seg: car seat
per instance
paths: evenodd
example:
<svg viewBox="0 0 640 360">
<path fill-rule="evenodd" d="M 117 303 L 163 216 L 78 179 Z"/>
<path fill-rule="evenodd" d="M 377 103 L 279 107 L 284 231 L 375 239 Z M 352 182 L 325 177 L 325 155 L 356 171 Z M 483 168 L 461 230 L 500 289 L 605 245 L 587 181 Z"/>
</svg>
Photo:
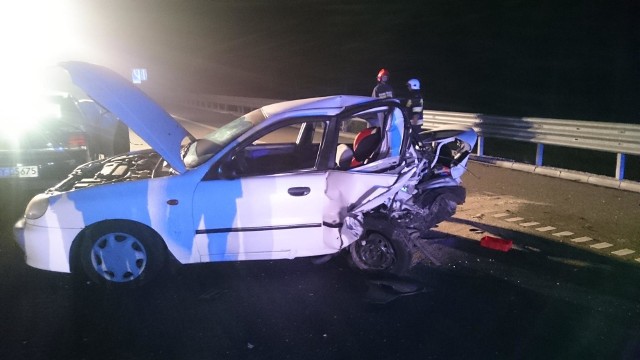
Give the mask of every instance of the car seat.
<svg viewBox="0 0 640 360">
<path fill-rule="evenodd" d="M 379 127 L 370 127 L 359 132 L 356 136 L 353 143 L 353 157 L 351 161 L 351 167 L 357 167 L 375 160 L 378 154 L 381 142 L 381 131 Z"/>
<path fill-rule="evenodd" d="M 336 164 L 338 169 L 344 170 L 348 170 L 351 166 L 351 162 L 353 158 L 353 151 L 348 145 L 344 144 L 340 144 L 337 148 L 336 155 Z"/>
</svg>

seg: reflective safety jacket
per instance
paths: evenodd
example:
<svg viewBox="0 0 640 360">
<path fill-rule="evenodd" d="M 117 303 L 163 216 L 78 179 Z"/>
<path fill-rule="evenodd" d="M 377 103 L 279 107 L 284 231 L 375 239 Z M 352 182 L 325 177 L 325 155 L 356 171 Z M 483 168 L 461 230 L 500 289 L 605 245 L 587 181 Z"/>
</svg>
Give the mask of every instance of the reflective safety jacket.
<svg viewBox="0 0 640 360">
<path fill-rule="evenodd" d="M 393 96 L 393 90 L 391 86 L 385 83 L 379 82 L 375 87 L 373 90 L 372 97 L 380 98 L 384 99 L 385 98 L 392 98 Z"/>
<path fill-rule="evenodd" d="M 411 125 L 422 126 L 423 122 L 423 100 L 422 96 L 418 90 L 411 90 L 405 106 L 407 114 L 410 119 Z"/>
</svg>

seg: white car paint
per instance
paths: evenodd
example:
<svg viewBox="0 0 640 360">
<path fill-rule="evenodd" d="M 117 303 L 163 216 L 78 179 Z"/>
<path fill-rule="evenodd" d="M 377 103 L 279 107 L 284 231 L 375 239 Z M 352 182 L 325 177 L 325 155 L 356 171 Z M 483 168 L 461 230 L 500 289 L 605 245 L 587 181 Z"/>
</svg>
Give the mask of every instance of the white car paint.
<svg viewBox="0 0 640 360">
<path fill-rule="evenodd" d="M 145 225 L 156 232 L 176 259 L 183 263 L 215 261 L 290 258 L 335 253 L 354 240 L 341 235 L 343 221 L 350 206 L 366 199 L 372 189 L 383 189 L 382 193 L 398 190 L 398 170 L 382 173 L 371 173 L 387 167 L 397 167 L 400 159 L 404 122 L 399 108 L 391 112 L 384 141 L 389 158 L 379 160 L 362 168 L 345 171 L 326 169 L 202 181 L 205 175 L 222 160 L 227 153 L 252 134 L 244 134 L 206 162 L 191 169 L 187 168 L 180 157 L 180 143 L 190 134 L 149 98 L 125 80 L 107 69 L 90 64 L 71 62 L 61 64 L 71 75 L 73 81 L 98 103 L 115 114 L 157 151 L 177 171 L 174 175 L 86 187 L 62 192 L 50 190 L 44 195 L 49 201 L 43 216 L 22 219 L 15 227 L 16 238 L 25 251 L 28 264 L 37 268 L 65 272 L 70 272 L 70 254 L 74 241 L 84 241 L 80 235 L 83 230 L 104 221 L 122 219 Z M 258 131 L 290 118 L 301 116 L 322 116 L 329 119 L 339 115 L 351 106 L 374 104 L 371 108 L 382 109 L 399 105 L 393 101 L 381 102 L 372 98 L 356 96 L 334 96 L 330 97 L 299 100 L 265 106 L 260 111 L 267 118 L 252 131 Z M 300 196 L 289 194 L 301 188 L 309 188 Z"/>
</svg>

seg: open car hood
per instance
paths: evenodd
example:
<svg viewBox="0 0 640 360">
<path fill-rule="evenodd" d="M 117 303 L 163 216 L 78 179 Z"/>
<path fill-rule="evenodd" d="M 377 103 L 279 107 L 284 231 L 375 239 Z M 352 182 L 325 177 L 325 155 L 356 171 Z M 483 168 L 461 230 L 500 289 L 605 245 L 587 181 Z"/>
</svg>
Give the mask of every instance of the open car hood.
<svg viewBox="0 0 640 360">
<path fill-rule="evenodd" d="M 185 137 L 192 137 L 189 132 L 176 121 L 172 116 L 129 81 L 113 71 L 104 67 L 87 63 L 73 61 L 58 64 L 69 73 L 72 81 L 96 102 L 118 117 L 168 162 L 174 170 L 183 173 L 186 169 L 180 154 L 181 143 Z"/>
</svg>

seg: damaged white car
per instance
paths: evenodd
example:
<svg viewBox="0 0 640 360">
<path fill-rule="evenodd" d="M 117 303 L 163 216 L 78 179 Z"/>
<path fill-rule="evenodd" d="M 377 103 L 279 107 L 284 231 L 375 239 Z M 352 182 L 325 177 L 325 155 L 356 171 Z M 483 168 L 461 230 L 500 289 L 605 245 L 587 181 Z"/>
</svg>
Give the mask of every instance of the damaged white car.
<svg viewBox="0 0 640 360">
<path fill-rule="evenodd" d="M 412 135 L 399 101 L 356 96 L 335 96 L 291 101 L 269 105 L 249 113 L 197 140 L 165 111 L 129 82 L 106 68 L 81 62 L 61 63 L 74 83 L 96 102 L 119 118 L 150 145 L 151 149 L 94 161 L 77 167 L 67 179 L 29 201 L 24 217 L 15 224 L 14 232 L 30 266 L 46 270 L 85 273 L 94 281 L 115 286 L 137 285 L 153 278 L 168 261 L 187 263 L 291 258 L 335 254 L 345 250 L 358 268 L 369 271 L 404 272 L 411 262 L 411 233 L 421 233 L 453 215 L 466 196 L 459 181 L 477 136 L 472 129 L 454 127 Z"/>
</svg>

